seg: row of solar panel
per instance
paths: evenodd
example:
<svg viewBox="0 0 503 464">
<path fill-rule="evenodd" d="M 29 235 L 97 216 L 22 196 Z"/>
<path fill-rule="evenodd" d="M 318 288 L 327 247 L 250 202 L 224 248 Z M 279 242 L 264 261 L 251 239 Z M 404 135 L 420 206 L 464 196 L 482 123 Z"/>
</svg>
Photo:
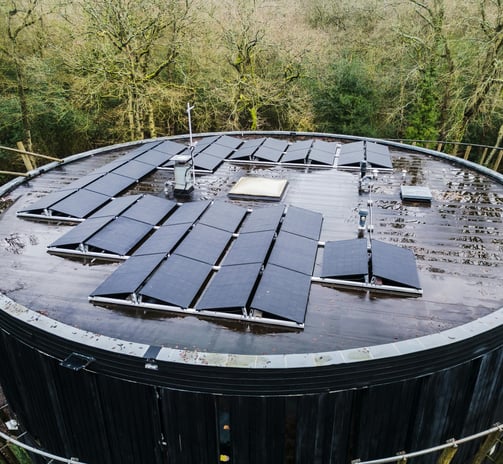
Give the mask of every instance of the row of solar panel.
<svg viewBox="0 0 503 464">
<path fill-rule="evenodd" d="M 417 289 L 421 288 L 418 275 L 414 253 L 410 250 L 380 241 L 372 239 L 370 251 L 367 245 L 367 240 L 356 239 L 331 242 L 325 242 L 324 253 L 321 277 L 326 278 L 358 281 L 362 282 L 377 279 L 383 284 L 408 287 Z"/>
<path fill-rule="evenodd" d="M 82 219 L 89 216 L 98 209 L 161 166 L 170 166 L 170 161 L 173 156 L 189 151 L 185 145 L 168 140 L 163 142 L 153 142 L 147 143 L 128 153 L 61 189 L 46 196 L 30 206 L 18 212 L 20 216 L 39 216 L 49 220 L 53 217 L 56 221 L 62 218 Z M 283 140 L 268 138 L 262 138 L 243 141 L 237 138 L 224 135 L 204 138 L 194 147 L 194 164 L 196 169 L 212 172 L 216 170 L 225 159 L 290 163 L 309 163 L 333 165 L 338 144 L 333 142 L 308 140 L 289 143 Z M 343 146 L 338 162 L 340 166 L 353 166 L 365 159 L 374 167 L 392 167 L 388 148 L 374 143 L 354 142 Z"/>
<path fill-rule="evenodd" d="M 268 138 L 264 138 L 245 141 L 228 159 L 235 160 L 254 160 L 278 163 L 298 163 L 317 164 L 333 166 L 335 159 L 338 144 L 334 142 L 329 142 L 312 139 L 290 143 L 284 140 Z"/>
<path fill-rule="evenodd" d="M 228 311 L 240 311 L 245 307 L 299 323 L 304 323 L 322 219 L 321 214 L 290 206 L 282 222 L 284 205 L 258 209 L 248 214 L 244 208 L 221 202 L 215 202 L 193 227 L 168 225 L 169 220 L 99 287 L 90 296 L 123 299 L 135 294 L 144 301 L 183 308 L 194 307 L 199 310 Z M 186 207 L 198 203 L 189 203 L 179 208 L 180 212 Z M 219 271 L 213 271 L 215 263 L 220 263 Z M 239 236 L 233 240 L 233 232 L 239 230 Z M 274 239 L 279 227 L 279 236 Z M 238 228 L 244 217 L 243 225 Z"/>
<path fill-rule="evenodd" d="M 129 188 L 141 179 L 152 172 L 159 166 L 165 163 L 173 156 L 184 150 L 186 146 L 170 141 L 163 142 L 152 142 L 145 144 L 96 170 L 90 174 L 79 179 L 63 188 L 44 197 L 32 205 L 18 212 L 22 214 L 40 215 L 49 219 L 51 216 L 81 219 L 88 217 L 115 197 Z"/>
<path fill-rule="evenodd" d="M 362 161 L 367 161 L 371 167 L 379 168 L 392 169 L 392 163 L 389 150 L 387 146 L 371 142 L 363 141 L 359 141 L 342 145 L 339 154 L 337 165 L 340 166 L 353 166 L 358 167 Z"/>
</svg>

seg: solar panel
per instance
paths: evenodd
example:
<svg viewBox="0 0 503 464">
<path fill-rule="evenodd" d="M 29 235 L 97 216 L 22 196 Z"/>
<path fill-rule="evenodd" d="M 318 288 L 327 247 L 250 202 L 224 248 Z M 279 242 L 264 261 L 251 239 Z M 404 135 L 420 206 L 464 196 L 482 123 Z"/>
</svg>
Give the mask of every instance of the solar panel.
<svg viewBox="0 0 503 464">
<path fill-rule="evenodd" d="M 82 189 L 73 193 L 55 204 L 51 206 L 51 210 L 57 214 L 77 218 L 85 218 L 110 200 L 110 197 L 106 195 L 90 191 L 86 189 Z"/>
<path fill-rule="evenodd" d="M 288 145 L 287 149 L 287 153 L 291 152 L 298 151 L 308 152 L 311 148 L 313 144 L 313 139 L 307 139 L 309 140 L 297 141 L 293 142 Z"/>
<path fill-rule="evenodd" d="M 98 174 L 103 175 L 108 173 L 127 163 L 131 158 L 128 153 L 128 155 L 124 155 L 100 167 L 93 170 L 92 174 Z"/>
<path fill-rule="evenodd" d="M 49 248 L 54 247 L 71 247 L 76 248 L 79 244 L 83 243 L 91 236 L 101 229 L 114 218 L 111 217 L 101 217 L 97 218 L 89 219 L 71 228 L 71 230 L 49 245 Z"/>
<path fill-rule="evenodd" d="M 373 276 L 382 279 L 384 283 L 389 283 L 419 289 L 421 288 L 417 271 L 415 257 L 412 251 L 407 249 L 376 240 L 372 240 L 371 250 L 372 252 L 372 272 Z"/>
<path fill-rule="evenodd" d="M 254 209 L 247 217 L 240 231 L 241 234 L 245 233 L 269 230 L 276 230 L 278 226 L 285 209 L 285 205 L 276 205 L 278 206 L 267 207 Z"/>
<path fill-rule="evenodd" d="M 233 152 L 233 148 L 232 148 L 215 143 L 205 148 L 203 153 L 221 159 L 221 160 L 226 158 Z"/>
<path fill-rule="evenodd" d="M 152 149 L 135 158 L 135 161 L 145 163 L 150 165 L 155 168 L 163 164 L 168 161 L 173 155 L 159 151 L 155 149 Z"/>
<path fill-rule="evenodd" d="M 254 157 L 261 160 L 273 162 L 278 162 L 282 155 L 283 151 L 274 147 L 268 147 L 263 145 L 254 153 Z"/>
<path fill-rule="evenodd" d="M 254 147 L 256 148 L 263 144 L 266 140 L 266 138 L 262 137 L 263 138 L 250 139 L 246 140 L 240 149 L 242 148 L 249 147 Z"/>
<path fill-rule="evenodd" d="M 153 150 L 158 151 L 167 155 L 169 155 L 173 156 L 179 153 L 185 149 L 186 149 L 186 146 L 182 144 L 173 141 L 167 140 L 153 148 Z"/>
<path fill-rule="evenodd" d="M 261 278 L 258 287 L 251 304 L 252 309 L 259 310 L 275 316 L 296 322 L 300 324 L 304 323 L 307 307 L 311 282 L 310 276 L 277 266 L 271 265 L 267 265 Z"/>
<path fill-rule="evenodd" d="M 315 140 L 313 143 L 312 148 L 313 150 L 322 151 L 332 154 L 335 154 L 338 144 L 334 142 L 330 142 L 321 140 Z"/>
<path fill-rule="evenodd" d="M 206 152 L 203 152 L 194 157 L 194 166 L 197 168 L 206 170 L 213 171 L 222 163 L 222 159 L 217 157 L 206 154 Z"/>
<path fill-rule="evenodd" d="M 367 152 L 371 151 L 371 152 L 380 154 L 388 156 L 389 154 L 389 147 L 386 145 L 379 144 L 374 142 L 368 142 L 367 140 L 366 145 Z"/>
<path fill-rule="evenodd" d="M 297 207 L 289 206 L 281 228 L 282 231 L 293 233 L 314 240 L 319 240 L 323 218 L 322 214 L 320 213 Z"/>
<path fill-rule="evenodd" d="M 86 185 L 86 190 L 92 191 L 98 193 L 112 197 L 117 195 L 129 187 L 137 181 L 128 177 L 123 176 L 115 174 L 111 172 L 96 180 L 87 186 Z"/>
<path fill-rule="evenodd" d="M 186 223 L 194 223 L 208 207 L 210 203 L 209 201 L 199 201 L 195 202 L 184 203 L 176 209 L 176 210 L 168 219 L 164 224 L 167 225 L 172 225 Z"/>
<path fill-rule="evenodd" d="M 215 201 L 208 210 L 204 213 L 199 222 L 202 224 L 230 232 L 235 232 L 246 213 L 246 209 L 233 204 L 221 201 Z"/>
<path fill-rule="evenodd" d="M 223 265 L 232 265 L 256 263 L 263 263 L 266 257 L 274 237 L 275 231 L 270 229 L 269 231 L 257 232 L 244 234 L 240 234 L 231 247 L 229 252 L 225 257 L 223 261 Z"/>
<path fill-rule="evenodd" d="M 364 159 L 364 154 L 363 149 L 360 151 L 355 151 L 340 153 L 338 162 L 338 166 L 354 166 L 358 167 Z"/>
<path fill-rule="evenodd" d="M 224 135 L 217 139 L 216 144 L 235 149 L 241 145 L 242 145 L 243 141 L 243 140 L 233 137 L 226 135 Z"/>
<path fill-rule="evenodd" d="M 90 216 L 89 219 L 92 218 L 111 216 L 118 216 L 143 196 L 141 195 L 128 195 L 122 197 L 112 198 L 111 201 Z"/>
<path fill-rule="evenodd" d="M 176 203 L 172 201 L 150 195 L 146 195 L 140 199 L 122 214 L 122 216 L 152 225 L 156 225 L 172 211 L 176 207 Z"/>
<path fill-rule="evenodd" d="M 277 151 L 283 152 L 287 149 L 288 143 L 287 141 L 273 138 L 266 138 L 262 145 L 262 146 L 275 149 Z"/>
<path fill-rule="evenodd" d="M 318 246 L 317 241 L 313 240 L 297 235 L 282 231 L 277 238 L 271 253 L 268 263 L 276 265 L 311 276 L 314 268 Z"/>
<path fill-rule="evenodd" d="M 183 256 L 191 259 L 200 261 L 212 265 L 216 263 L 224 251 L 232 236 L 232 234 L 228 232 L 201 224 L 197 224 L 188 235 L 185 239 L 176 249 L 174 254 Z"/>
<path fill-rule="evenodd" d="M 134 160 L 131 160 L 112 171 L 114 172 L 112 173 L 138 180 L 155 170 L 155 167 L 149 164 L 148 164 Z"/>
<path fill-rule="evenodd" d="M 346 240 L 327 242 L 325 243 L 321 276 L 325 278 L 337 278 L 355 280 L 363 280 L 369 271 L 369 259 L 367 247 L 367 240 L 361 239 L 356 239 L 352 240 Z"/>
<path fill-rule="evenodd" d="M 140 292 L 141 295 L 167 304 L 186 308 L 190 307 L 207 279 L 213 266 L 177 255 L 172 255 L 163 263 L 149 280 Z"/>
<path fill-rule="evenodd" d="M 257 150 L 257 146 L 253 145 L 249 146 L 247 145 L 243 145 L 232 154 L 229 158 L 230 159 L 249 159 L 253 153 Z"/>
<path fill-rule="evenodd" d="M 152 226 L 147 224 L 122 217 L 119 217 L 107 224 L 107 226 L 88 239 L 86 244 L 104 252 L 116 254 L 121 256 L 125 255 L 129 252 L 152 230 Z"/>
<path fill-rule="evenodd" d="M 334 164 L 335 156 L 336 154 L 314 148 L 309 152 L 308 160 L 312 163 L 328 165 L 332 166 Z"/>
<path fill-rule="evenodd" d="M 163 254 L 154 255 L 132 256 L 122 264 L 96 289 L 92 292 L 90 296 L 95 296 L 110 297 L 131 294 L 135 292 L 161 262 L 164 258 Z"/>
<path fill-rule="evenodd" d="M 372 166 L 376 167 L 387 168 L 391 169 L 393 166 L 392 167 L 392 162 L 389 153 L 385 154 L 374 152 L 367 150 L 367 160 Z"/>
<path fill-rule="evenodd" d="M 76 190 L 84 187 L 96 180 L 104 174 L 101 173 L 91 173 L 80 178 L 63 187 L 60 189 L 61 191 L 68 190 Z"/>
<path fill-rule="evenodd" d="M 39 199 L 32 204 L 27 206 L 18 212 L 31 213 L 42 213 L 44 210 L 49 208 L 63 199 L 73 194 L 77 190 L 57 190 L 59 191 L 52 192 Z"/>
<path fill-rule="evenodd" d="M 304 149 L 306 150 L 296 150 L 292 152 L 289 150 L 285 153 L 281 159 L 282 164 L 283 163 L 303 163 L 305 162 L 309 152 L 308 149 Z"/>
<path fill-rule="evenodd" d="M 191 226 L 190 222 L 184 224 L 180 224 L 169 226 L 163 226 L 156 230 L 152 236 L 147 239 L 134 254 L 134 256 L 140 255 L 165 253 L 165 255 L 172 252 L 176 245 L 180 242 Z"/>
<path fill-rule="evenodd" d="M 261 263 L 248 264 L 229 266 L 224 266 L 218 271 L 210 282 L 196 306 L 197 310 L 227 310 L 244 308 L 247 304 L 261 269 Z"/>
<path fill-rule="evenodd" d="M 358 141 L 354 142 L 341 145 L 340 154 L 341 155 L 354 152 L 363 152 L 364 150 L 364 142 L 362 141 Z"/>
</svg>

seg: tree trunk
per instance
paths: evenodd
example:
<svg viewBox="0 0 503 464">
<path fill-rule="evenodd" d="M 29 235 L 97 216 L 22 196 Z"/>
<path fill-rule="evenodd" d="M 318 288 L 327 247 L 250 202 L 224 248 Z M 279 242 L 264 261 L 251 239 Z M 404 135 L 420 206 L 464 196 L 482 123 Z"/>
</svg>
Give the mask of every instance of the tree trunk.
<svg viewBox="0 0 503 464">
<path fill-rule="evenodd" d="M 27 151 L 33 152 L 33 148 L 31 134 L 31 129 L 29 109 L 27 100 L 26 91 L 25 79 L 24 72 L 23 68 L 18 58 L 15 58 L 14 62 L 16 71 L 17 82 L 18 96 L 20 104 L 22 125 L 23 127 L 23 141 Z"/>
</svg>

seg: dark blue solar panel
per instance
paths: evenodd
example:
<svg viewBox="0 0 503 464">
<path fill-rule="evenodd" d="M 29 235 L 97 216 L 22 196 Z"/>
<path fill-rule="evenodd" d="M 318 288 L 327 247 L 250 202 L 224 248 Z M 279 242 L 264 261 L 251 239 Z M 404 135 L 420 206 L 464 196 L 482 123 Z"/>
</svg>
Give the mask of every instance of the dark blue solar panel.
<svg viewBox="0 0 503 464">
<path fill-rule="evenodd" d="M 281 230 L 302 236 L 314 240 L 319 240 L 323 218 L 322 214 L 320 213 L 297 207 L 289 206 L 288 210 L 282 225 Z"/>
<path fill-rule="evenodd" d="M 353 142 L 341 145 L 340 153 L 341 155 L 354 152 L 363 153 L 364 149 L 364 142 L 362 141 L 355 141 L 357 142 Z"/>
<path fill-rule="evenodd" d="M 389 155 L 389 147 L 386 145 L 379 144 L 374 142 L 366 142 L 366 146 L 367 152 L 371 152 L 387 156 Z"/>
<path fill-rule="evenodd" d="M 313 139 L 307 139 L 309 140 L 297 141 L 293 142 L 288 145 L 287 152 L 301 151 L 306 152 L 310 150 L 313 144 Z"/>
<path fill-rule="evenodd" d="M 335 154 L 320 150 L 314 148 L 309 152 L 308 160 L 312 163 L 327 165 L 332 166 L 334 163 L 335 158 Z"/>
<path fill-rule="evenodd" d="M 146 195 L 140 199 L 122 214 L 122 216 L 149 224 L 156 225 L 163 219 L 176 207 L 176 203 L 172 201 L 150 195 Z"/>
<path fill-rule="evenodd" d="M 321 140 L 315 140 L 312 145 L 312 149 L 318 151 L 323 151 L 331 154 L 335 154 L 338 144 L 334 142 L 330 142 Z"/>
<path fill-rule="evenodd" d="M 252 308 L 268 313 L 281 318 L 296 322 L 300 324 L 304 323 L 309 296 L 311 281 L 310 276 L 280 267 L 272 265 L 267 265 L 262 276 L 251 305 Z"/>
<path fill-rule="evenodd" d="M 176 209 L 176 210 L 168 219 L 164 224 L 167 225 L 172 225 L 186 223 L 194 223 L 202 214 L 208 207 L 210 203 L 209 201 L 199 201 L 195 202 L 184 203 Z"/>
<path fill-rule="evenodd" d="M 279 266 L 308 275 L 312 275 L 316 257 L 318 245 L 317 241 L 313 240 L 297 235 L 282 231 L 277 238 L 271 253 L 268 263 Z"/>
<path fill-rule="evenodd" d="M 95 169 L 92 173 L 93 174 L 98 174 L 103 175 L 112 171 L 125 164 L 130 160 L 130 156 L 126 155 L 123 155 L 123 156 L 112 161 L 100 167 Z"/>
<path fill-rule="evenodd" d="M 391 169 L 393 167 L 391 159 L 389 154 L 377 153 L 378 152 L 367 151 L 367 160 L 372 166 Z"/>
<path fill-rule="evenodd" d="M 207 155 L 213 156 L 222 160 L 223 159 L 227 158 L 233 151 L 233 149 L 229 147 L 223 146 L 219 144 L 213 144 L 205 148 L 203 153 Z"/>
<path fill-rule="evenodd" d="M 214 265 L 218 260 L 224 251 L 232 236 L 231 233 L 218 229 L 200 224 L 197 224 L 192 230 L 181 244 L 175 249 L 175 254 Z"/>
<path fill-rule="evenodd" d="M 122 217 L 119 217 L 107 224 L 107 226 L 88 239 L 86 244 L 98 250 L 123 256 L 127 254 L 152 230 L 152 226 L 147 224 Z"/>
<path fill-rule="evenodd" d="M 93 218 L 111 216 L 118 216 L 124 211 L 128 208 L 134 203 L 142 197 L 142 195 L 129 195 L 127 196 L 114 198 L 104 206 L 97 211 L 92 215 L 88 218 Z"/>
<path fill-rule="evenodd" d="M 337 278 L 357 280 L 363 280 L 368 273 L 369 269 L 369 259 L 366 239 L 355 239 L 353 240 L 345 240 L 333 242 L 326 242 L 324 249 L 323 262 L 321 277 L 330 278 Z"/>
<path fill-rule="evenodd" d="M 61 191 L 68 190 L 76 190 L 84 187 L 101 177 L 104 173 L 91 173 L 76 180 L 65 186 L 60 189 Z"/>
<path fill-rule="evenodd" d="M 131 257 L 121 265 L 95 290 L 91 294 L 91 296 L 114 297 L 131 294 L 135 292 L 155 269 L 165 257 L 162 253 L 157 255 L 135 256 Z"/>
<path fill-rule="evenodd" d="M 288 143 L 287 141 L 279 139 L 270 138 L 266 138 L 262 146 L 270 148 L 272 148 L 278 151 L 283 152 L 287 149 Z"/>
<path fill-rule="evenodd" d="M 206 154 L 206 152 L 203 152 L 194 157 L 194 165 L 196 169 L 202 169 L 210 171 L 214 171 L 222 162 L 222 159 L 217 157 Z"/>
<path fill-rule="evenodd" d="M 208 210 L 204 213 L 199 222 L 202 224 L 220 229 L 231 232 L 235 232 L 246 213 L 246 209 L 239 206 L 221 201 L 215 201 Z"/>
<path fill-rule="evenodd" d="M 164 253 L 165 255 L 172 252 L 176 245 L 180 242 L 191 226 L 190 222 L 184 224 L 180 224 L 169 226 L 162 226 L 144 243 L 140 247 L 134 254 L 135 256 L 139 255 Z"/>
<path fill-rule="evenodd" d="M 372 271 L 373 277 L 377 277 L 383 280 L 383 283 L 397 285 L 419 289 L 421 288 L 418 275 L 414 253 L 410 250 L 376 240 L 372 240 L 371 248 L 372 256 Z"/>
<path fill-rule="evenodd" d="M 283 163 L 303 163 L 305 162 L 308 155 L 308 149 L 304 149 L 306 150 L 297 150 L 290 152 L 290 150 L 285 153 L 281 159 L 282 164 Z"/>
<path fill-rule="evenodd" d="M 202 297 L 196 306 L 197 310 L 223 310 L 238 309 L 246 307 L 248 301 L 257 279 L 261 268 L 261 263 L 250 264 L 230 266 L 223 266 L 216 274 L 210 282 L 205 291 Z"/>
<path fill-rule="evenodd" d="M 273 147 L 269 147 L 262 145 L 264 146 L 259 147 L 257 151 L 254 153 L 254 157 L 260 160 L 268 161 L 273 162 L 278 162 L 282 155 L 283 151 Z"/>
<path fill-rule="evenodd" d="M 363 149 L 360 151 L 355 151 L 340 153 L 338 163 L 339 166 L 354 166 L 359 167 L 361 162 L 364 160 L 364 154 Z"/>
<path fill-rule="evenodd" d="M 220 145 L 234 149 L 242 145 L 243 141 L 243 140 L 230 136 L 226 135 L 222 135 L 216 142 L 216 144 Z"/>
<path fill-rule="evenodd" d="M 89 219 L 73 227 L 65 234 L 54 242 L 49 245 L 49 248 L 54 247 L 70 247 L 76 248 L 79 244 L 83 243 L 91 236 L 101 229 L 114 218 L 111 217 L 101 217 L 99 218 Z"/>
<path fill-rule="evenodd" d="M 160 166 L 168 161 L 173 155 L 159 151 L 156 149 L 152 149 L 139 156 L 135 158 L 135 161 L 145 163 L 150 165 L 154 168 Z"/>
<path fill-rule="evenodd" d="M 285 205 L 276 205 L 278 206 L 267 207 L 254 209 L 247 217 L 239 233 L 259 232 L 258 231 L 272 230 L 274 231 L 277 229 L 282 216 L 285 209 Z"/>
<path fill-rule="evenodd" d="M 57 203 L 63 199 L 73 194 L 77 190 L 59 190 L 54 192 L 50 193 L 39 199 L 31 205 L 28 205 L 18 212 L 24 212 L 37 214 Z"/>
<path fill-rule="evenodd" d="M 136 182 L 136 180 L 130 178 L 115 174 L 112 172 L 105 175 L 97 180 L 86 186 L 86 190 L 92 191 L 98 193 L 109 196 L 109 197 L 113 197 L 125 190 Z"/>
<path fill-rule="evenodd" d="M 84 189 L 80 189 L 62 200 L 51 206 L 51 210 L 56 214 L 60 215 L 64 215 L 76 218 L 85 218 L 110 200 L 109 196 L 94 192 Z"/>
<path fill-rule="evenodd" d="M 113 173 L 133 179 L 138 180 L 155 170 L 155 167 L 149 164 L 148 164 L 134 160 L 130 160 L 125 164 L 113 170 Z"/>
<path fill-rule="evenodd" d="M 250 146 L 244 145 L 235 151 L 229 158 L 230 159 L 249 159 L 252 154 L 257 150 L 257 146 Z"/>
<path fill-rule="evenodd" d="M 266 140 L 266 138 L 259 138 L 255 139 L 250 139 L 246 140 L 240 148 L 240 151 L 242 148 L 249 147 L 254 147 L 256 148 L 263 144 Z"/>
<path fill-rule="evenodd" d="M 184 308 L 190 307 L 207 279 L 212 269 L 210 265 L 180 256 L 176 255 L 172 255 L 165 261 L 148 281 L 140 293 L 143 297 L 148 297 L 163 303 Z"/>
<path fill-rule="evenodd" d="M 173 156 L 180 153 L 181 152 L 186 149 L 186 146 L 182 144 L 173 141 L 167 140 L 166 140 L 152 149 L 163 153 L 164 153 L 168 155 Z"/>
<path fill-rule="evenodd" d="M 233 244 L 229 252 L 223 260 L 223 265 L 231 265 L 255 263 L 263 263 L 266 257 L 274 237 L 275 232 L 273 229 L 268 231 L 240 234 Z"/>
</svg>

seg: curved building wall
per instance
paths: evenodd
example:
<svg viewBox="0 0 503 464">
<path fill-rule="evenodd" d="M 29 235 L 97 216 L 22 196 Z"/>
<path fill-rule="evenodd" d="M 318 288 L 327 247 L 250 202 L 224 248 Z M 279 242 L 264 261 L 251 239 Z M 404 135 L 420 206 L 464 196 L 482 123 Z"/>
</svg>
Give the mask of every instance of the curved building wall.
<svg viewBox="0 0 503 464">
<path fill-rule="evenodd" d="M 10 404 L 30 433 L 45 448 L 60 455 L 76 457 L 86 463 L 215 463 L 223 453 L 237 463 L 345 463 L 357 458 L 366 459 L 390 456 L 401 450 L 412 451 L 436 445 L 445 440 L 462 437 L 488 428 L 503 415 L 502 403 L 503 377 L 499 369 L 503 360 L 503 326 L 495 324 L 502 315 L 497 313 L 481 323 L 494 324 L 491 330 L 462 338 L 447 347 L 424 350 L 396 357 L 301 367 L 303 360 L 291 369 L 215 367 L 194 363 L 184 366 L 185 374 L 176 363 L 156 361 L 159 370 L 145 369 L 145 358 L 123 354 L 66 339 L 59 331 L 67 328 L 54 326 L 53 333 L 36 327 L 32 323 L 49 323 L 44 317 L 15 306 L 17 313 L 13 315 L 10 307 L 1 311 L 0 366 L 1 381 Z M 88 367 L 76 371 L 60 364 L 72 352 L 95 358 Z M 454 462 L 464 463 L 478 443 L 461 447 Z M 433 464 L 437 456 L 431 455 L 414 461 Z M 176 385 L 165 380 L 171 371 L 178 380 Z M 222 383 L 227 381 L 228 394 L 222 394 Z M 472 331 L 470 324 L 462 329 L 467 334 Z M 79 339 L 78 329 L 72 329 L 75 337 Z"/>
</svg>

